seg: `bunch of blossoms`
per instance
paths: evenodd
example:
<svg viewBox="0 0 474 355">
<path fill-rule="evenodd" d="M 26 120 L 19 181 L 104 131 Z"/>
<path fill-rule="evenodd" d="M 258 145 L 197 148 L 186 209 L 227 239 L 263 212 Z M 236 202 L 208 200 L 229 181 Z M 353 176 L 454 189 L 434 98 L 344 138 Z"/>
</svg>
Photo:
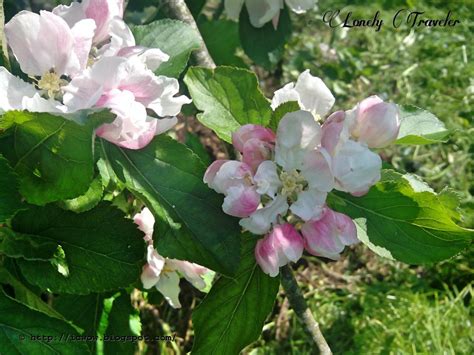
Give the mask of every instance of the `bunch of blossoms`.
<svg viewBox="0 0 474 355">
<path fill-rule="evenodd" d="M 216 191 L 225 195 L 223 209 L 225 213 L 241 218 L 240 225 L 246 230 L 265 237 L 257 242 L 255 256 L 263 271 L 271 276 L 278 275 L 280 267 L 300 259 L 304 249 L 311 254 L 337 260 L 344 247 L 358 242 L 355 224 L 348 216 L 331 210 L 326 204 L 327 194 L 334 189 L 358 196 L 366 194 L 373 185 L 379 181 L 382 162 L 380 156 L 369 149 L 385 147 L 396 139 L 399 129 L 399 114 L 397 105 L 385 102 L 375 95 L 362 101 L 351 110 L 334 112 L 323 123 L 319 123 L 332 107 L 336 100 L 320 78 L 314 77 L 307 71 L 300 75 L 296 83 L 291 83 L 276 92 L 271 103 L 273 109 L 288 101 L 298 101 L 301 110 L 285 114 L 279 123 L 276 134 L 269 129 L 258 125 L 244 125 L 232 135 L 233 146 L 241 153 L 242 161 L 218 160 L 208 167 L 203 181 Z"/>
<path fill-rule="evenodd" d="M 284 7 L 284 2 L 294 13 L 301 14 L 313 8 L 317 1 L 315 0 L 241 0 L 225 0 L 225 10 L 228 17 L 236 21 L 238 20 L 244 3 L 247 9 L 252 26 L 259 28 L 264 26 L 268 22 L 272 21 L 274 28 L 277 28 L 279 19 L 280 12 Z"/>
<path fill-rule="evenodd" d="M 182 105 L 191 102 L 186 96 L 175 96 L 179 90 L 178 80 L 162 76 L 155 76 L 154 71 L 170 57 L 158 49 L 150 49 L 136 45 L 133 34 L 123 20 L 123 0 L 85 0 L 81 3 L 73 2 L 70 6 L 60 5 L 51 12 L 42 11 L 38 14 L 23 10 L 13 17 L 4 27 L 8 44 L 23 72 L 30 78 L 32 83 L 26 82 L 8 72 L 4 67 L 0 67 L 0 113 L 12 110 L 27 110 L 31 112 L 48 112 L 54 114 L 70 114 L 84 109 L 107 108 L 117 116 L 112 123 L 100 126 L 95 133 L 111 142 L 130 149 L 139 149 L 147 145 L 155 135 L 164 132 L 177 123 L 176 115 L 180 112 Z M 147 109 L 152 110 L 157 117 L 148 116 Z"/>
<path fill-rule="evenodd" d="M 181 306 L 179 299 L 180 288 L 179 287 L 180 277 L 182 276 L 198 289 L 203 290 L 206 286 L 205 282 L 202 277 L 211 271 L 209 269 L 190 262 L 180 260 L 165 258 L 158 254 L 153 245 L 153 232 L 155 220 L 151 212 L 148 208 L 144 208 L 142 211 L 134 216 L 134 221 L 140 230 L 145 234 L 144 239 L 147 244 L 147 263 L 143 268 L 141 276 L 141 280 L 144 288 L 147 289 L 154 287 L 162 294 L 170 305 L 174 308 L 180 308 Z"/>
</svg>

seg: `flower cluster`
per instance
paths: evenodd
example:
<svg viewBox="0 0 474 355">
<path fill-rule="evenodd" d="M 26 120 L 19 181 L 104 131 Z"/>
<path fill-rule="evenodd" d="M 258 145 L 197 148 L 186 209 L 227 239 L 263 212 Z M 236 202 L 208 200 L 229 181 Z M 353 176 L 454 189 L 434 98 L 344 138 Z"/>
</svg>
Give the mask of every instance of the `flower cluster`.
<svg viewBox="0 0 474 355">
<path fill-rule="evenodd" d="M 206 286 L 205 282 L 202 277 L 211 270 L 187 261 L 165 258 L 158 254 L 153 245 L 153 232 L 155 220 L 151 212 L 148 208 L 144 208 L 142 211 L 134 216 L 134 221 L 140 230 L 145 234 L 144 239 L 147 244 L 147 263 L 143 268 L 141 279 L 144 288 L 149 289 L 155 286 L 158 291 L 161 292 L 169 304 L 174 308 L 180 308 L 181 306 L 179 299 L 180 288 L 179 287 L 180 277 L 182 276 L 198 289 L 203 290 Z"/>
<path fill-rule="evenodd" d="M 216 191 L 225 195 L 223 209 L 227 214 L 241 218 L 240 225 L 246 230 L 265 237 L 258 241 L 255 252 L 256 259 L 263 270 L 271 276 L 277 276 L 280 267 L 291 261 L 296 262 L 302 255 L 303 249 L 314 255 L 337 259 L 345 246 L 358 242 L 354 223 L 348 216 L 331 210 L 326 204 L 327 194 L 334 189 L 350 193 L 355 196 L 362 196 L 379 180 L 382 163 L 380 156 L 369 149 L 384 147 L 396 139 L 399 128 L 398 108 L 395 104 L 385 103 L 375 95 L 362 101 L 351 110 L 334 112 L 321 125 L 318 121 L 332 109 L 335 99 L 322 80 L 306 72 L 302 73 L 296 83 L 291 83 L 276 92 L 271 103 L 274 109 L 286 101 L 298 101 L 301 110 L 288 113 L 279 122 L 276 134 L 267 128 L 251 124 L 243 126 L 232 135 L 233 146 L 242 156 L 241 161 L 217 160 L 208 167 L 203 181 Z"/>
<path fill-rule="evenodd" d="M 238 0 L 225 0 L 225 10 L 230 19 L 238 20 L 242 8 L 245 3 L 252 26 L 259 28 L 272 21 L 274 28 L 277 28 L 280 14 L 280 10 L 284 8 L 284 3 L 294 12 L 299 14 L 307 11 L 314 7 L 317 1 L 315 0 Z"/>
<path fill-rule="evenodd" d="M 48 112 L 58 114 L 73 113 L 79 110 L 93 108 L 108 108 L 117 116 L 112 123 L 104 125 L 97 130 L 98 135 L 118 145 L 132 149 L 140 149 L 149 143 L 155 135 L 164 132 L 176 124 L 176 115 L 180 112 L 182 105 L 191 102 L 186 96 L 174 96 L 180 91 L 177 79 L 154 75 L 154 71 L 170 57 L 158 49 L 151 49 L 136 45 L 133 34 L 123 20 L 123 0 L 85 0 L 81 3 L 73 2 L 70 6 L 60 5 L 50 12 L 41 10 L 39 14 L 23 11 L 14 16 L 4 27 L 7 41 L 22 70 L 33 82 L 28 83 L 12 75 L 4 67 L 0 67 L 0 113 L 11 110 L 27 110 L 31 112 Z M 148 116 L 147 109 L 153 112 L 157 117 Z"/>
</svg>

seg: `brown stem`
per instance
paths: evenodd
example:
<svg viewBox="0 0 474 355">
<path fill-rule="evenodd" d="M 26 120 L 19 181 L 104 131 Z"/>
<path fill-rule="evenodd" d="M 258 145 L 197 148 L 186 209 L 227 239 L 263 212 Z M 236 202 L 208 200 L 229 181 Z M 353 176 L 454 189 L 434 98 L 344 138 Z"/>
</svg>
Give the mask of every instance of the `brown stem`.
<svg viewBox="0 0 474 355">
<path fill-rule="evenodd" d="M 332 354 L 332 352 L 319 327 L 318 323 L 314 318 L 299 288 L 296 280 L 290 267 L 287 265 L 280 269 L 281 273 L 281 282 L 290 304 L 298 318 L 303 324 L 307 333 L 311 336 L 313 340 L 317 345 L 321 354 L 325 355 Z"/>
<path fill-rule="evenodd" d="M 213 69 L 217 66 L 210 55 L 194 18 L 187 6 L 184 0 L 168 0 L 167 5 L 171 15 L 176 18 L 190 25 L 198 34 L 200 39 L 201 45 L 199 49 L 193 52 L 193 56 L 197 63 L 201 66 Z"/>
</svg>

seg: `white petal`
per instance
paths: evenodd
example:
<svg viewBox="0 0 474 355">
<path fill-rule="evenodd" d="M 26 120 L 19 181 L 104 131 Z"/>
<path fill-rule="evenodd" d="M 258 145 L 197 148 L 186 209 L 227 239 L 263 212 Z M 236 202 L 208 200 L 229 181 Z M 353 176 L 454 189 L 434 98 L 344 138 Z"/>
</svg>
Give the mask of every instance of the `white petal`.
<svg viewBox="0 0 474 355">
<path fill-rule="evenodd" d="M 294 169 L 301 169 L 304 161 L 304 157 L 307 151 L 315 149 L 321 142 L 321 127 L 315 120 L 312 114 L 302 110 L 290 113 L 287 113 L 280 122 L 277 131 L 277 138 L 275 150 L 275 161 L 287 171 Z"/>
<path fill-rule="evenodd" d="M 176 308 L 182 308 L 179 299 L 179 295 L 180 291 L 179 284 L 180 278 L 176 272 L 165 272 L 167 273 L 162 273 L 160 278 L 157 284 L 156 283 L 156 288 L 161 292 L 171 307 Z"/>
<path fill-rule="evenodd" d="M 147 107 L 155 111 L 157 115 L 162 117 L 167 116 L 172 116 L 176 115 L 180 112 L 183 105 L 188 104 L 192 102 L 192 100 L 183 95 L 179 96 L 173 96 L 179 93 L 179 83 L 176 79 L 163 76 L 157 76 L 155 82 L 160 86 L 162 90 L 159 96 L 154 99 Z"/>
<path fill-rule="evenodd" d="M 243 4 L 245 0 L 225 0 L 224 4 L 226 13 L 229 18 L 235 21 L 239 20 L 240 13 L 242 9 Z"/>
<path fill-rule="evenodd" d="M 26 110 L 30 112 L 37 112 L 60 113 L 65 113 L 70 112 L 67 107 L 63 105 L 59 102 L 51 99 L 45 99 L 41 97 L 39 93 L 35 93 L 33 97 L 23 97 L 22 104 L 22 110 Z"/>
<path fill-rule="evenodd" d="M 333 172 L 336 179 L 336 189 L 356 195 L 364 195 L 370 188 L 370 187 L 380 180 L 380 173 L 382 165 L 381 159 L 379 155 L 371 151 L 363 144 L 350 140 L 348 140 L 344 145 L 339 148 L 333 159 Z"/>
<path fill-rule="evenodd" d="M 5 32 L 9 44 L 20 65 L 22 71 L 30 75 L 41 76 L 53 68 L 58 75 L 75 73 L 79 68 L 79 63 L 70 56 L 73 51 L 73 37 L 70 29 L 66 22 L 60 17 L 46 11 L 40 11 L 40 15 L 26 11 L 21 11 L 10 20 L 5 26 Z"/>
<path fill-rule="evenodd" d="M 52 11 L 55 15 L 62 17 L 71 28 L 78 22 L 84 19 L 86 19 L 86 15 L 83 8 L 82 4 L 78 2 L 73 2 L 68 6 L 64 5 L 60 5 L 54 8 Z"/>
<path fill-rule="evenodd" d="M 320 78 L 312 76 L 309 70 L 307 70 L 300 74 L 295 86 L 295 90 L 298 92 L 300 100 L 300 104 L 304 110 L 306 110 L 318 115 L 323 116 L 328 113 L 334 104 L 335 99 L 331 92 Z"/>
<path fill-rule="evenodd" d="M 297 201 L 291 205 L 290 210 L 305 221 L 308 221 L 314 218 L 318 218 L 321 214 L 326 201 L 327 193 L 312 189 L 313 190 L 304 191 L 299 193 Z"/>
<path fill-rule="evenodd" d="M 84 70 L 87 66 L 88 61 L 96 26 L 94 21 L 90 19 L 78 21 L 71 30 L 74 38 L 74 45 L 73 49 L 78 62 L 79 62 L 80 70 Z"/>
<path fill-rule="evenodd" d="M 110 21 L 109 28 L 109 34 L 111 38 L 110 43 L 106 44 L 100 48 L 99 55 L 104 56 L 114 56 L 118 54 L 121 49 L 129 47 L 135 46 L 136 43 L 133 35 L 130 29 L 125 22 L 121 19 L 116 17 Z"/>
<path fill-rule="evenodd" d="M 245 0 L 246 7 L 249 14 L 250 21 L 253 26 L 258 28 L 264 26 L 268 22 L 272 20 L 280 11 L 281 6 L 280 1 L 270 0 Z"/>
<path fill-rule="evenodd" d="M 22 103 L 24 97 L 33 97 L 37 92 L 33 85 L 27 83 L 11 74 L 6 68 L 0 66 L 0 114 L 12 110 L 19 110 L 23 109 Z"/>
<path fill-rule="evenodd" d="M 312 9 L 315 5 L 317 1 L 318 0 L 285 0 L 286 3 L 291 10 L 298 14 L 304 13 L 308 10 Z"/>
<path fill-rule="evenodd" d="M 281 186 L 281 182 L 278 175 L 277 168 L 276 164 L 272 161 L 263 161 L 259 166 L 254 177 L 254 181 L 257 187 L 256 191 L 261 195 L 266 194 L 271 197 L 274 198 L 278 190 Z"/>
<path fill-rule="evenodd" d="M 262 235 L 266 233 L 270 229 L 272 224 L 276 223 L 278 215 L 285 215 L 289 207 L 285 196 L 277 196 L 274 200 L 269 203 L 264 207 L 259 209 L 253 213 L 249 218 L 241 219 L 239 223 L 242 227 L 251 232 L 258 235 Z"/>
<path fill-rule="evenodd" d="M 304 158 L 304 162 L 302 172 L 310 187 L 324 192 L 328 192 L 332 190 L 334 186 L 334 177 L 331 168 L 332 161 L 330 156 L 324 148 L 318 148 L 320 149 L 309 151 L 307 152 Z"/>
<path fill-rule="evenodd" d="M 298 92 L 295 90 L 294 83 L 289 83 L 280 89 L 275 91 L 272 99 L 271 106 L 272 110 L 276 110 L 277 107 L 286 102 L 293 101 L 299 102 L 300 98 Z"/>
<path fill-rule="evenodd" d="M 119 51 L 117 55 L 129 58 L 135 56 L 137 56 L 146 66 L 150 70 L 154 71 L 164 62 L 169 61 L 169 56 L 157 48 L 148 48 L 141 46 L 135 46 L 123 48 Z"/>
<path fill-rule="evenodd" d="M 205 281 L 203 280 L 203 276 L 211 270 L 197 264 L 186 261 L 173 259 L 168 259 L 167 263 L 171 266 L 170 267 L 176 270 L 184 276 L 188 282 L 189 282 L 196 288 L 200 290 L 205 289 L 206 285 Z"/>
</svg>

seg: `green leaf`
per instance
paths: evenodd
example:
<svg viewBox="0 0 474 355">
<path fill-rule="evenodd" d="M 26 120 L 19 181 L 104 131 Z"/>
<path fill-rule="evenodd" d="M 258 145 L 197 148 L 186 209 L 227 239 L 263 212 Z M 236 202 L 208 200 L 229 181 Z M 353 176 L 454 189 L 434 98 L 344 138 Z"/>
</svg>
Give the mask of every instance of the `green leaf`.
<svg viewBox="0 0 474 355">
<path fill-rule="evenodd" d="M 56 310 L 69 320 L 84 330 L 81 336 L 90 337 L 91 341 L 87 341 L 86 343 L 92 353 L 94 353 L 97 346 L 97 342 L 92 340 L 98 335 L 98 331 L 103 310 L 104 294 L 91 294 L 84 296 L 63 294 L 54 299 L 54 303 L 53 304 Z"/>
<path fill-rule="evenodd" d="M 119 297 L 115 298 L 108 316 L 108 325 L 104 336 L 112 336 L 128 337 L 131 341 L 104 341 L 103 348 L 105 354 L 134 354 L 137 346 L 137 341 L 132 341 L 140 335 L 140 333 L 137 334 L 132 328 L 133 323 L 135 322 L 139 312 L 133 308 L 131 304 L 130 295 L 126 293 L 122 293 Z"/>
<path fill-rule="evenodd" d="M 240 43 L 238 29 L 238 22 L 227 20 L 209 20 L 203 17 L 203 21 L 198 22 L 199 29 L 205 41 L 207 47 L 216 65 L 224 65 L 242 67 L 247 67 L 243 60 L 236 55 L 236 50 L 240 47 Z"/>
<path fill-rule="evenodd" d="M 282 104 L 277 107 L 273 113 L 270 124 L 270 128 L 276 132 L 280 121 L 287 113 L 298 111 L 301 109 L 297 101 L 290 101 Z"/>
<path fill-rule="evenodd" d="M 371 249 L 379 255 L 411 264 L 423 264 L 436 262 L 447 259 L 459 253 L 471 243 L 474 236 L 474 230 L 465 229 L 455 224 L 451 217 L 452 215 L 448 208 L 428 186 L 412 175 L 402 175 L 393 171 L 384 171 L 382 180 L 371 189 L 368 194 L 362 197 L 356 197 L 339 192 L 330 195 L 329 202 L 330 206 L 336 210 L 344 213 L 355 219 L 358 226 L 359 238 Z"/>
<path fill-rule="evenodd" d="M 80 328 L 66 320 L 63 315 L 46 303 L 37 295 L 24 285 L 18 280 L 10 273 L 4 268 L 0 268 L 0 282 L 3 283 L 8 284 L 14 289 L 15 293 L 15 299 L 25 305 L 35 310 L 43 313 L 51 317 L 59 319 L 69 323 L 79 332 L 82 333 L 83 329 Z"/>
<path fill-rule="evenodd" d="M 11 162 L 19 177 L 20 191 L 28 202 L 40 205 L 59 200 L 73 198 L 86 192 L 93 178 L 93 131 L 97 122 L 92 119 L 88 125 L 80 125 L 64 118 L 44 113 L 34 113 L 11 111 L 4 115 L 4 120 L 15 122 L 14 135 L 14 145 L 16 157 L 15 162 Z"/>
<path fill-rule="evenodd" d="M 278 26 L 275 31 L 271 20 L 260 28 L 253 27 L 250 21 L 249 16 L 245 6 L 244 6 L 241 12 L 239 22 L 239 28 L 240 40 L 245 53 L 257 64 L 269 70 L 273 68 L 281 58 L 283 54 L 285 45 L 291 33 L 292 28 L 291 21 L 287 7 L 280 11 Z"/>
<path fill-rule="evenodd" d="M 153 48 L 158 48 L 170 56 L 169 60 L 161 65 L 155 72 L 158 75 L 163 75 L 177 78 L 183 71 L 186 67 L 189 57 L 192 51 L 200 48 L 200 41 L 198 33 L 192 27 L 185 23 L 177 20 L 163 19 L 147 25 L 135 26 L 132 29 L 137 45 Z"/>
<path fill-rule="evenodd" d="M 75 198 L 75 199 L 66 200 L 58 202 L 59 207 L 68 210 L 78 213 L 84 212 L 89 210 L 97 206 L 100 202 L 102 198 L 104 188 L 100 177 L 96 177 L 92 182 L 85 194 Z"/>
<path fill-rule="evenodd" d="M 96 208 L 87 212 L 79 214 L 53 207 L 36 207 L 19 213 L 12 219 L 12 227 L 15 232 L 29 235 L 37 243 L 48 242 L 57 243 L 63 251 L 64 265 L 54 266 L 49 262 L 18 259 L 18 263 L 23 274 L 28 282 L 43 289 L 49 289 L 53 292 L 63 293 L 84 294 L 107 291 L 128 286 L 136 281 L 140 275 L 145 249 L 142 234 L 131 220 L 127 220 L 121 212 L 108 204 L 104 203 Z"/>
<path fill-rule="evenodd" d="M 186 132 L 186 139 L 185 143 L 187 147 L 193 151 L 201 160 L 206 166 L 210 165 L 212 162 L 209 154 L 201 142 L 199 138 L 196 134 L 190 132 Z"/>
<path fill-rule="evenodd" d="M 9 257 L 14 258 L 23 258 L 27 260 L 35 260 L 50 261 L 54 258 L 58 248 L 58 243 L 41 240 L 37 240 L 32 236 L 16 233 L 7 228 L 0 228 L 0 252 Z"/>
<path fill-rule="evenodd" d="M 231 142 L 231 136 L 241 125 L 248 124 L 268 125 L 272 114 L 269 101 L 263 95 L 258 86 L 257 78 L 254 73 L 248 70 L 228 67 L 218 67 L 214 70 L 196 67 L 192 67 L 188 71 L 184 79 L 194 103 L 198 109 L 205 112 L 196 116 L 201 123 L 215 131 L 218 136 L 227 142 Z"/>
<path fill-rule="evenodd" d="M 193 313 L 193 321 L 195 332 L 195 336 L 192 354 L 238 354 L 245 346 L 258 339 L 260 335 L 266 318 L 271 311 L 279 288 L 279 278 L 272 278 L 262 272 L 255 260 L 254 251 L 256 239 L 253 237 L 244 239 L 241 265 L 235 277 L 231 278 L 222 277 L 215 283 L 206 297 Z"/>
<path fill-rule="evenodd" d="M 237 269 L 239 261 L 239 242 L 240 229 L 236 220 L 222 212 L 222 197 L 210 190 L 202 181 L 205 169 L 199 158 L 183 145 L 167 136 L 159 135 L 143 150 L 129 150 L 121 148 L 102 140 L 103 157 L 113 169 L 115 173 L 131 192 L 142 199 L 151 210 L 156 218 L 154 240 L 160 253 L 164 256 L 191 261 L 225 274 L 232 274 Z"/>
<path fill-rule="evenodd" d="M 89 353 L 86 344 L 79 342 L 69 342 L 65 341 L 65 335 L 78 335 L 74 328 L 64 321 L 50 317 L 43 313 L 32 309 L 7 296 L 0 289 L 0 348 L 2 353 L 9 354 L 85 354 Z"/>
<path fill-rule="evenodd" d="M 445 126 L 436 116 L 429 112 L 420 108 L 413 106 L 399 106 L 400 110 L 400 129 L 397 141 L 394 143 L 402 145 L 411 145 L 415 144 L 419 145 L 446 142 L 448 134 L 450 133 Z"/>
<path fill-rule="evenodd" d="M 0 224 L 13 216 L 15 212 L 23 207 L 18 189 L 17 177 L 13 170 L 10 166 L 7 160 L 0 154 Z"/>
</svg>

